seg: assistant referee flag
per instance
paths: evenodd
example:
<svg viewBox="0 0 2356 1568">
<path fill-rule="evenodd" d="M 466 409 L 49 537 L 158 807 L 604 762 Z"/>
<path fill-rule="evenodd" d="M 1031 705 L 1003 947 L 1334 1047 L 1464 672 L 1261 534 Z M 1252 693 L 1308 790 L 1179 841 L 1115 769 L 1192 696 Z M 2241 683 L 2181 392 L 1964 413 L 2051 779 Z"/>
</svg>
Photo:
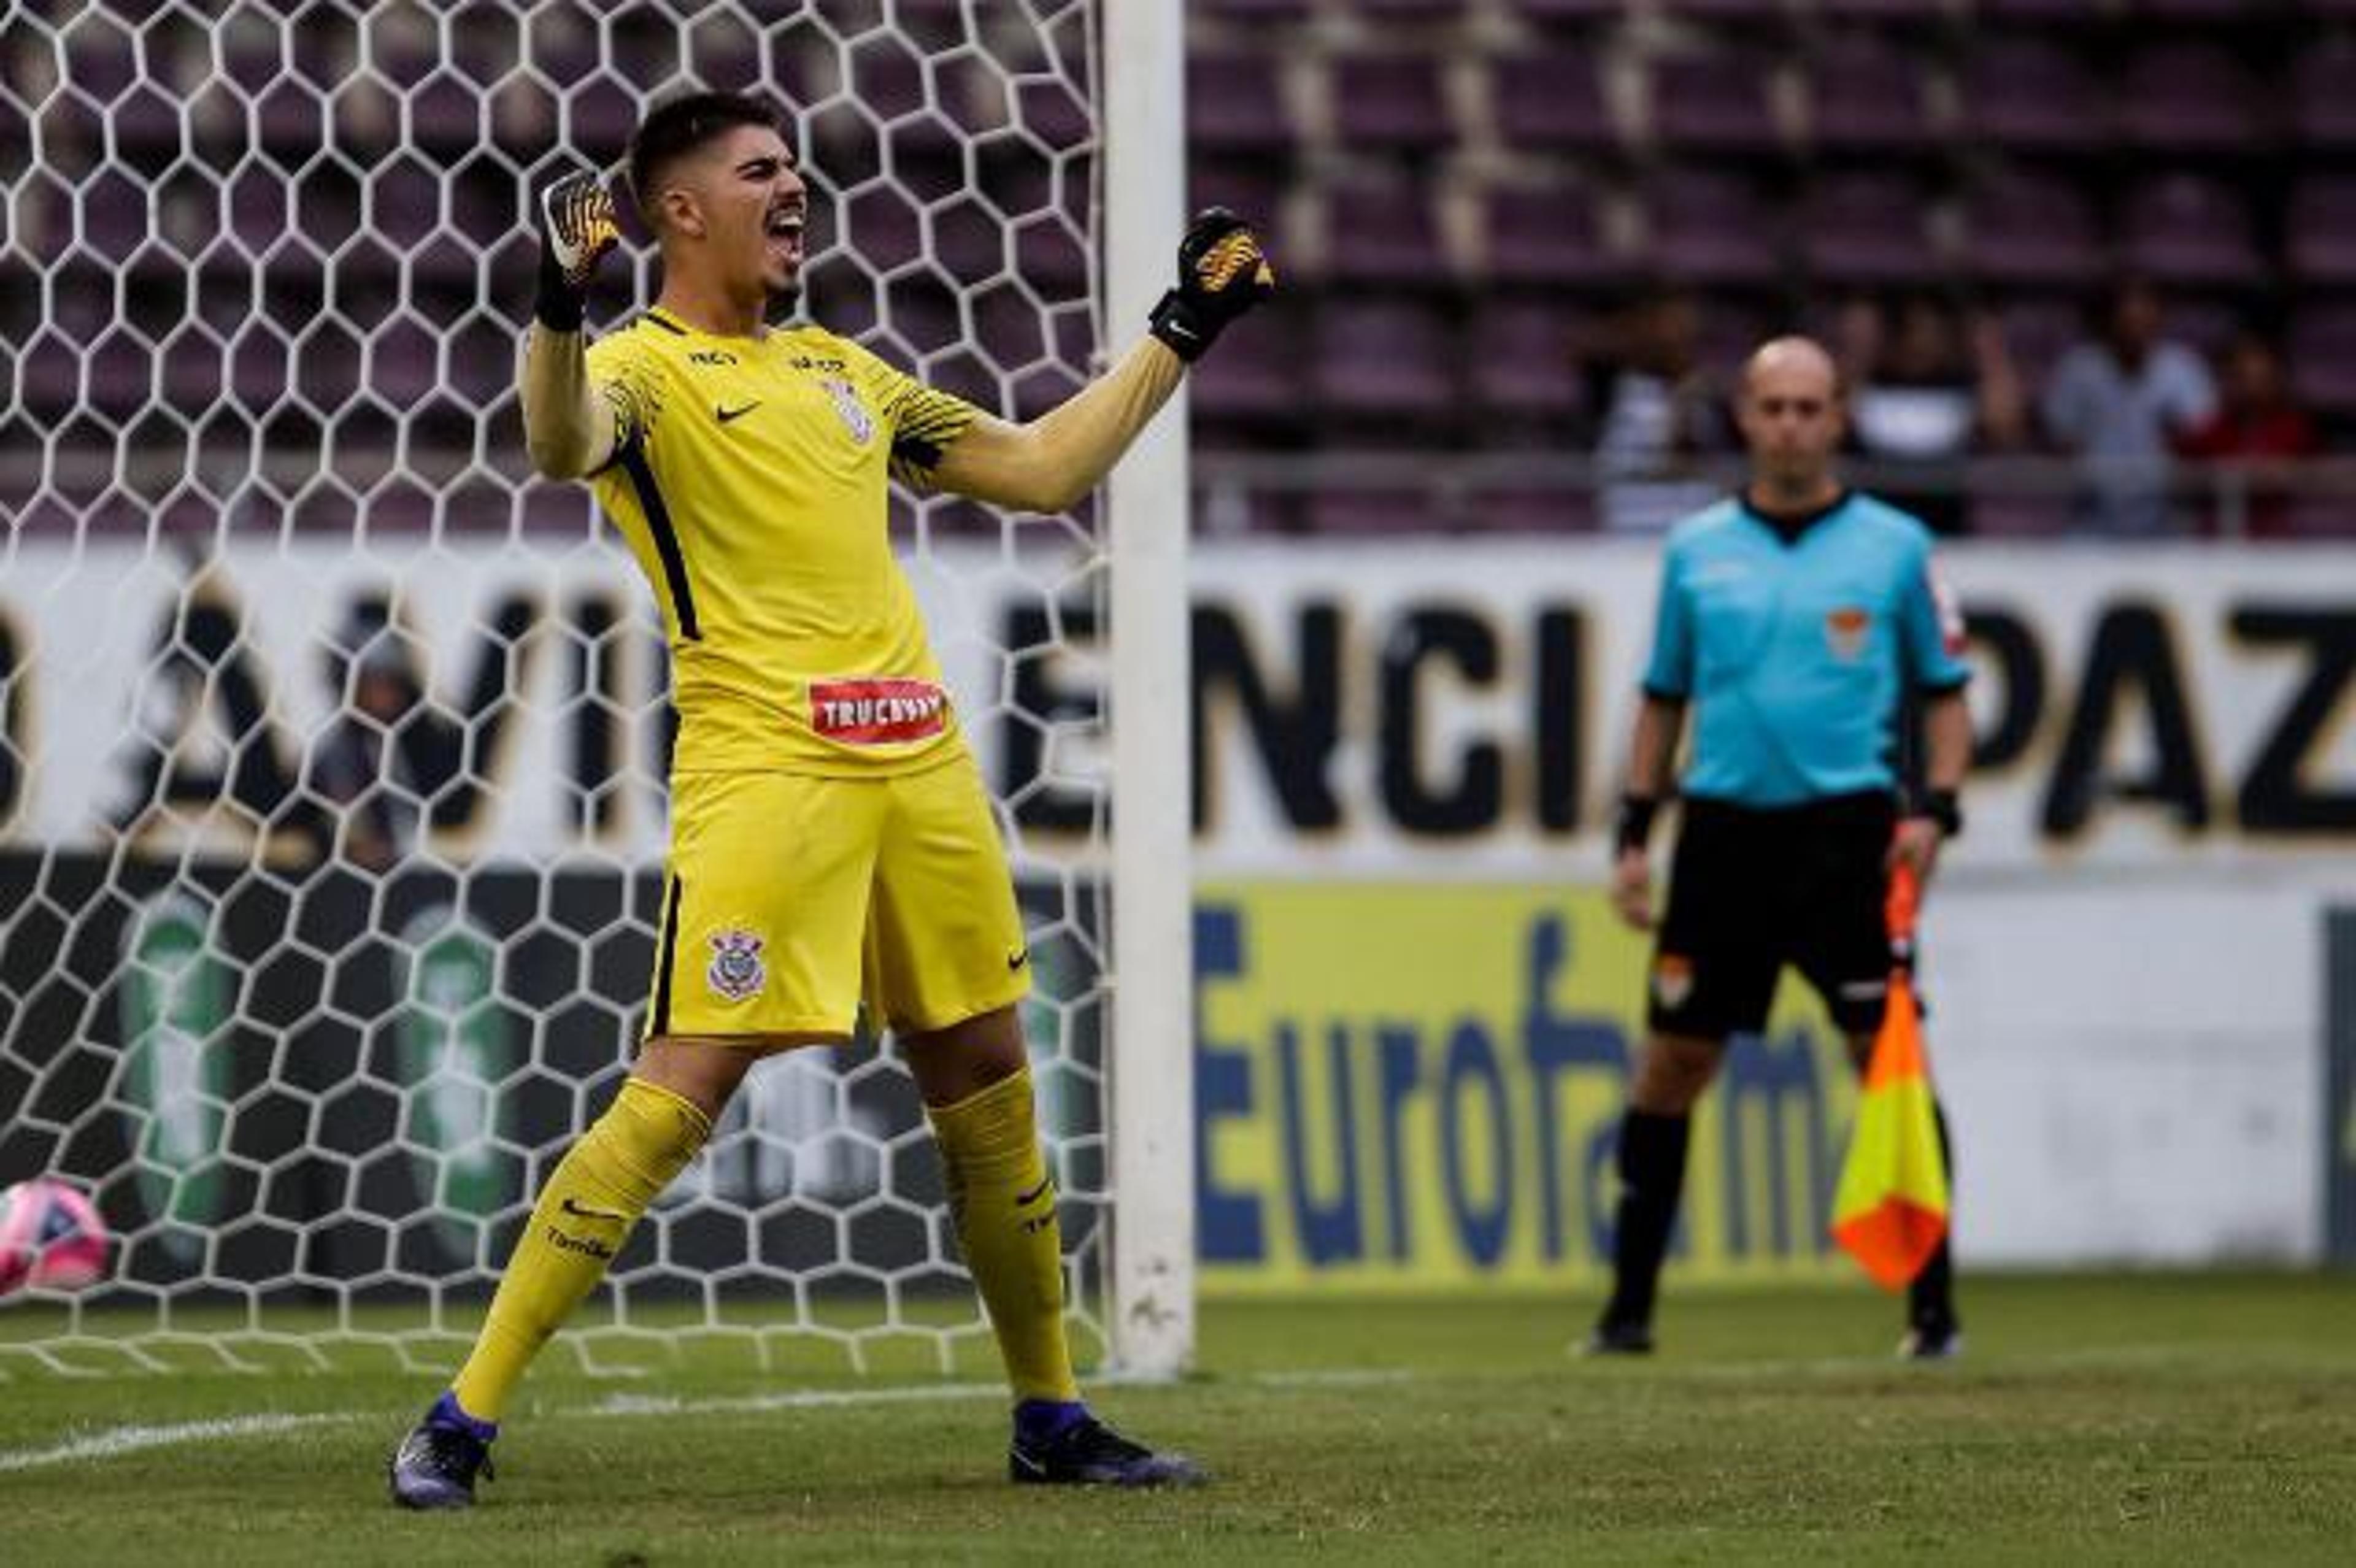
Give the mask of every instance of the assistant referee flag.
<svg viewBox="0 0 2356 1568">
<path fill-rule="evenodd" d="M 1893 872 L 1887 907 L 1894 959 L 1884 1013 L 1860 1095 L 1855 1127 L 1836 1194 L 1832 1234 L 1885 1289 L 1897 1290 L 1912 1281 L 1936 1250 L 1948 1228 L 1949 1195 L 1910 962 L 1918 891 L 1912 869 L 1902 864 Z"/>
</svg>

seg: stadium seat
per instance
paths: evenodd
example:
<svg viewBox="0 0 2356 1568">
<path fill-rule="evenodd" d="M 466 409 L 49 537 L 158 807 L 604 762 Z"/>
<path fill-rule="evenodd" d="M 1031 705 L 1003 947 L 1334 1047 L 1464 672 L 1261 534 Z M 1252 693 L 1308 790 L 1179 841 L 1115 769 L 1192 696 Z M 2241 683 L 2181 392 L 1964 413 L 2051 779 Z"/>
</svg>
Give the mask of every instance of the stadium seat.
<svg viewBox="0 0 2356 1568">
<path fill-rule="evenodd" d="M 1650 120 L 1655 137 L 1667 149 L 1766 155 L 1781 151 L 1782 140 L 1772 104 L 1772 65 L 1769 56 L 1751 48 L 1725 48 L 1665 57 L 1655 63 L 1650 80 Z"/>
<path fill-rule="evenodd" d="M 1468 526 L 1483 533 L 1545 536 L 1592 532 L 1598 528 L 1593 498 L 1590 492 L 1567 486 L 1511 486 L 1473 491 L 1462 497 L 1462 516 Z"/>
<path fill-rule="evenodd" d="M 1365 421 L 1437 430 L 1453 422 L 1460 405 L 1453 370 L 1462 357 L 1436 307 L 1411 301 L 1346 296 L 1323 301 L 1317 313 L 1312 384 L 1317 411 L 1366 443 Z"/>
<path fill-rule="evenodd" d="M 2075 517 L 2070 499 L 2059 496 L 1975 493 L 1969 500 L 1967 531 L 1971 536 L 1993 539 L 2023 539 L 2051 538 L 2070 533 Z"/>
<path fill-rule="evenodd" d="M 1968 270 L 1982 281 L 2006 286 L 2091 286 L 2105 272 L 2108 261 L 2090 201 L 2075 184 L 2060 178 L 2015 173 L 1992 176 L 1967 189 L 1965 199 L 1965 255 Z"/>
<path fill-rule="evenodd" d="M 1865 23 L 1885 28 L 1912 25 L 1942 26 L 1949 19 L 1946 8 L 1935 0 L 1813 0 L 1814 14 L 1836 23 Z"/>
<path fill-rule="evenodd" d="M 2031 387 L 2041 385 L 2062 355 L 2086 333 L 2083 309 L 2074 295 L 2029 295 L 2016 296 L 1998 306 L 1996 313 L 2003 332 L 2007 353 L 2023 381 Z"/>
<path fill-rule="evenodd" d="M 2301 52 L 2295 64 L 2291 93 L 2297 140 L 2315 150 L 2356 148 L 2356 92 L 2350 91 L 2349 83 L 2356 80 L 2356 40 L 2340 35 Z"/>
<path fill-rule="evenodd" d="M 565 92 L 561 101 L 566 144 L 594 163 L 605 164 L 618 160 L 626 151 L 639 119 L 639 102 L 632 89 L 613 75 L 603 71 Z"/>
<path fill-rule="evenodd" d="M 1287 186 L 1281 172 L 1265 160 L 1237 158 L 1214 159 L 1189 157 L 1187 170 L 1189 211 L 1214 205 L 1226 207 L 1253 225 L 1263 240 L 1271 246 L 1280 266 L 1286 266 L 1293 252 L 1285 226 Z"/>
<path fill-rule="evenodd" d="M 1701 370 L 1729 388 L 1751 355 L 1772 332 L 1783 330 L 1785 324 L 1780 312 L 1772 312 L 1725 297 L 1711 297 L 1699 304 L 1694 357 Z"/>
<path fill-rule="evenodd" d="M 1194 0 L 1195 6 L 1214 16 L 1250 24 L 1296 21 L 1307 17 L 1313 8 L 1315 0 Z"/>
<path fill-rule="evenodd" d="M 1354 0 L 1352 8 L 1360 16 L 1378 25 L 1430 25 L 1460 19 L 1466 8 L 1460 0 Z"/>
<path fill-rule="evenodd" d="M 327 112 L 322 97 L 308 86 L 293 79 L 280 79 L 258 96 L 255 112 L 262 152 L 288 170 L 300 167 L 320 153 L 326 136 Z"/>
<path fill-rule="evenodd" d="M 2108 144 L 2107 96 L 2091 71 L 2072 53 L 2044 37 L 2003 36 L 1980 37 L 1971 51 L 1963 72 L 1960 92 L 1961 131 L 1969 141 L 2001 149 L 2072 155 L 2097 153 Z"/>
<path fill-rule="evenodd" d="M 2269 139 L 2268 103 L 2247 70 L 2229 52 L 2211 43 L 2175 41 L 2154 45 L 2136 53 L 2126 64 L 2119 100 L 2122 139 L 2130 147 L 2150 151 L 2209 154 L 2245 154 L 2256 151 Z"/>
<path fill-rule="evenodd" d="M 1026 283 L 1051 299 L 1076 297 L 1085 293 L 1088 280 L 1088 256 L 1082 238 L 1059 219 L 1041 215 L 1023 221 L 1014 231 L 1014 253 L 1016 272 Z"/>
<path fill-rule="evenodd" d="M 2249 0 L 2128 0 L 2127 9 L 2133 21 L 2207 25 L 2272 21 L 2264 5 L 2254 6 Z"/>
<path fill-rule="evenodd" d="M 1799 230 L 1804 267 L 1814 283 L 1866 287 L 1914 282 L 1935 273 L 1939 261 L 1930 229 L 1931 197 L 1921 182 L 1889 171 L 1820 176 L 1805 192 Z"/>
<path fill-rule="evenodd" d="M 2222 181 L 2193 174 L 2173 173 L 2158 176 L 2133 190 L 2127 197 L 2121 228 L 2122 253 L 2129 267 L 2162 283 L 2188 287 L 2214 286 L 2250 287 L 2265 281 L 2267 269 L 2254 242 L 2252 214 L 2237 190 Z"/>
<path fill-rule="evenodd" d="M 1186 80 L 1187 134 L 1190 153 L 1279 155 L 1290 149 L 1296 135 L 1283 99 L 1280 69 L 1274 56 L 1258 51 L 1223 51 L 1189 54 Z"/>
<path fill-rule="evenodd" d="M 1593 54 L 1577 50 L 1517 54 L 1499 59 L 1492 69 L 1491 95 L 1499 137 L 1515 150 L 1582 151 L 1611 145 L 1618 135 L 1603 95 Z"/>
<path fill-rule="evenodd" d="M 2342 286 L 2356 285 L 2356 177 L 2336 175 L 2309 176 L 2295 186 L 2288 208 L 2286 244 L 2288 268 L 2293 277 L 2304 284 Z"/>
<path fill-rule="evenodd" d="M 254 328 L 242 333 L 230 347 L 230 382 L 231 399 L 247 411 L 260 413 L 273 408 L 289 393 L 291 352 L 284 339 L 268 328 Z"/>
<path fill-rule="evenodd" d="M 594 19 L 574 7 L 540 7 L 531 12 L 527 22 L 524 53 L 526 63 L 563 91 L 587 79 L 597 68 L 603 55 Z"/>
<path fill-rule="evenodd" d="M 1017 121 L 1028 140 L 1049 154 L 1071 151 L 1089 143 L 1097 132 L 1089 108 L 1076 96 L 1070 86 L 1052 80 L 1023 82 L 1016 89 Z"/>
<path fill-rule="evenodd" d="M 1444 532 L 1447 521 L 1430 495 L 1414 490 L 1323 487 L 1310 494 L 1305 502 L 1306 521 L 1312 533 L 1341 537 L 1391 537 Z"/>
<path fill-rule="evenodd" d="M 880 275 L 922 261 L 927 257 L 919 216 L 906 196 L 893 187 L 870 187 L 841 209 L 844 240 L 864 266 Z M 958 276 L 986 275 L 998 270 L 996 258 L 961 255 L 940 258 Z"/>
<path fill-rule="evenodd" d="M 1354 154 L 1374 151 L 1417 155 L 1434 154 L 1453 143 L 1455 133 L 1442 85 L 1440 61 L 1428 52 L 1411 54 L 1346 56 L 1330 63 L 1333 131 L 1344 150 Z"/>
<path fill-rule="evenodd" d="M 2290 357 L 2290 377 L 2294 396 L 2320 414 L 2340 420 L 2356 416 L 2356 304 L 2332 303 L 2306 305 L 2295 311 L 2286 340 L 2294 346 Z"/>
<path fill-rule="evenodd" d="M 1974 0 L 1981 20 L 1998 23 L 2015 22 L 2045 28 L 2090 26 L 2107 19 L 2110 9 L 2109 0 Z"/>
<path fill-rule="evenodd" d="M 1619 20 L 1629 9 L 1630 0 L 1506 0 L 1506 9 L 1537 25 L 1584 26 L 1594 23 Z"/>
<path fill-rule="evenodd" d="M 367 389 L 391 408 L 407 410 L 434 393 L 439 386 L 436 343 L 414 322 L 402 322 L 378 333 L 367 347 Z M 464 389 L 477 396 L 487 390 L 495 395 L 513 384 L 513 368 L 502 366 L 503 374 L 490 376 L 477 369 L 482 379 Z M 459 368 L 465 356 L 452 355 L 453 369 Z"/>
<path fill-rule="evenodd" d="M 118 173 L 102 174 L 77 195 L 80 223 L 79 248 L 115 266 L 125 262 L 152 237 L 149 204 L 138 186 Z"/>
<path fill-rule="evenodd" d="M 143 85 L 128 91 L 110 106 L 109 120 L 119 158 L 150 175 L 160 172 L 180 155 L 183 133 L 183 108 L 164 100 L 153 86 Z"/>
<path fill-rule="evenodd" d="M 1388 173 L 1342 176 L 1319 187 L 1315 196 L 1324 238 L 1323 275 L 1327 282 L 1345 285 L 1442 286 L 1451 280 L 1429 189 L 1422 182 Z"/>
<path fill-rule="evenodd" d="M 1468 351 L 1470 389 L 1474 405 L 1494 421 L 1562 432 L 1578 423 L 1585 411 L 1585 384 L 1577 358 L 1592 322 L 1588 313 L 1543 300 L 1492 302 L 1477 311 L 1470 328 Z"/>
<path fill-rule="evenodd" d="M 1280 436 L 1298 426 L 1306 413 L 1304 306 L 1281 295 L 1223 337 L 1215 352 L 1206 355 L 1188 375 L 1190 414 L 1227 437 L 1221 444 L 1249 444 L 1255 435 Z"/>
<path fill-rule="evenodd" d="M 166 405 L 190 418 L 220 402 L 226 387 L 225 353 L 211 338 L 199 333 L 183 332 L 163 349 L 161 357 L 161 397 Z M 507 379 L 512 383 L 512 369 Z"/>
<path fill-rule="evenodd" d="M 1482 198 L 1487 276 L 1497 283 L 1600 288 L 1621 281 L 1624 268 L 1606 248 L 1591 192 L 1579 186 L 1536 187 L 1505 186 L 1490 188 Z"/>
<path fill-rule="evenodd" d="M 1903 49 L 1877 34 L 1845 34 L 1828 40 L 1809 56 L 1804 69 L 1811 144 L 1819 151 L 1836 153 L 1868 152 L 1908 153 L 1924 148 L 1932 139 L 1926 107 L 1923 58 L 1918 51 Z"/>
<path fill-rule="evenodd" d="M 80 400 L 81 354 L 53 335 L 44 335 L 18 354 L 16 368 L 21 391 L 16 407 L 45 425 L 53 425 L 72 411 Z"/>
<path fill-rule="evenodd" d="M 1786 225 L 1779 208 L 1770 204 L 1758 186 L 1720 172 L 1687 168 L 1665 170 L 1655 176 L 1644 192 L 1650 230 L 1645 253 L 1662 275 L 1684 283 L 1763 287 L 1778 280 L 1783 271 Z"/>
<path fill-rule="evenodd" d="M 1708 24 L 1758 27 L 1784 23 L 1791 18 L 1787 0 L 1659 0 L 1661 11 L 1673 17 Z"/>
<path fill-rule="evenodd" d="M 2356 539 L 2356 495 L 2342 496 L 2294 495 L 2286 500 L 2280 517 L 2278 538 L 2313 539 Z"/>
</svg>

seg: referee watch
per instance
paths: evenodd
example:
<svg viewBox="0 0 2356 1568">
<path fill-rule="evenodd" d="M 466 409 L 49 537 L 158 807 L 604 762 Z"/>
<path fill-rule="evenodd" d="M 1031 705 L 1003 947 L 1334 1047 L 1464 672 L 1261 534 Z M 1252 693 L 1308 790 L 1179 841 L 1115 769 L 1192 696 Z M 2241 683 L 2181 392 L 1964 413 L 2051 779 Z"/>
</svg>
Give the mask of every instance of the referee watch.
<svg viewBox="0 0 2356 1568">
<path fill-rule="evenodd" d="M 1964 825 L 1958 792 L 1953 789 L 1930 788 L 1920 792 L 1911 815 L 1931 820 L 1938 827 L 1944 838 L 1951 840 L 1960 837 Z"/>
</svg>

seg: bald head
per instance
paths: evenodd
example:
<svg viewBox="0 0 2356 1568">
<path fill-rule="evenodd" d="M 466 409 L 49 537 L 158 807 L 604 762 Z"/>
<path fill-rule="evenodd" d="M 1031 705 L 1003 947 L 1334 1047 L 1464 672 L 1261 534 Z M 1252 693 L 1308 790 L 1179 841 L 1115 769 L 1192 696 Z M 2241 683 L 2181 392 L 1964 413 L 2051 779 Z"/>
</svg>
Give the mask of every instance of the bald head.
<svg viewBox="0 0 2356 1568">
<path fill-rule="evenodd" d="M 1830 465 L 1847 428 L 1840 375 L 1830 355 L 1815 340 L 1794 336 L 1773 338 L 1758 347 L 1745 366 L 1737 403 L 1737 419 L 1751 456 L 1754 481 L 1762 492 L 1786 507 L 1812 504 L 1810 499 L 1838 490 Z"/>
<path fill-rule="evenodd" d="M 1742 387 L 1745 397 L 1753 396 L 1763 382 L 1783 389 L 1809 391 L 1830 401 L 1841 397 L 1840 375 L 1830 354 L 1813 338 L 1794 335 L 1770 339 L 1754 351 L 1743 368 Z"/>
</svg>

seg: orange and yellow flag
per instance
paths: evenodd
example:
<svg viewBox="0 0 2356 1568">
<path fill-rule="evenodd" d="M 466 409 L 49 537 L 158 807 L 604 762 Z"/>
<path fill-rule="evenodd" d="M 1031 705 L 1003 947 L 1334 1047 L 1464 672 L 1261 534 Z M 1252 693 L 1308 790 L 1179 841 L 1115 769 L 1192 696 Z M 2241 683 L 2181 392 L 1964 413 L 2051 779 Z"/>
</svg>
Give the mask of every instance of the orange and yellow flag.
<svg viewBox="0 0 2356 1568">
<path fill-rule="evenodd" d="M 1918 1008 L 1906 955 L 1911 953 L 1918 891 L 1912 869 L 1901 864 L 1892 875 L 1888 908 L 1894 961 L 1885 1012 L 1860 1094 L 1855 1127 L 1836 1193 L 1832 1235 L 1884 1289 L 1901 1289 L 1913 1279 L 1946 1235 L 1950 1190 L 1939 1140 Z"/>
</svg>

